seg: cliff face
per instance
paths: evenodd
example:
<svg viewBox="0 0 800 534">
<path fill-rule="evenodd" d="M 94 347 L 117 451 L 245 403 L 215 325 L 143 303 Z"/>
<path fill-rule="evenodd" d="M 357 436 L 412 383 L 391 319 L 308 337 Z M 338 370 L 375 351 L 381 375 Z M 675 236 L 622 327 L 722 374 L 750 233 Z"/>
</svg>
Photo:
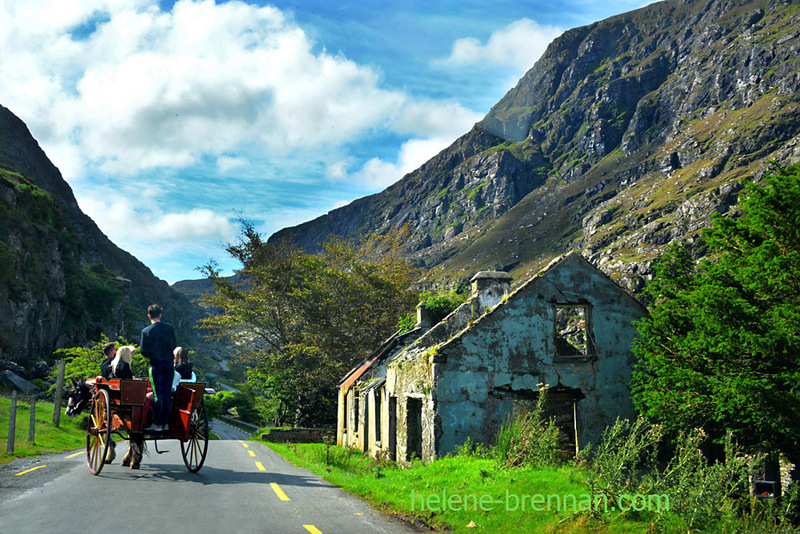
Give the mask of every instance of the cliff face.
<svg viewBox="0 0 800 534">
<path fill-rule="evenodd" d="M 0 245 L 0 360 L 12 361 L 30 368 L 35 360 L 46 360 L 56 348 L 98 339 L 101 332 L 113 339 L 122 336 L 130 340 L 137 340 L 139 331 L 145 324 L 147 306 L 155 301 L 165 308 L 165 315 L 187 338 L 196 336 L 191 328 L 203 312 L 184 296 L 171 288 L 134 257 L 113 244 L 79 208 L 71 189 L 32 137 L 26 126 L 6 108 L 0 106 Z"/>
<path fill-rule="evenodd" d="M 474 129 L 416 171 L 379 194 L 353 202 L 318 219 L 277 233 L 271 240 L 288 239 L 313 250 L 317 236 L 332 233 L 351 237 L 365 231 L 383 231 L 410 221 L 413 227 L 408 254 L 432 269 L 432 281 L 461 281 L 479 269 L 498 268 L 512 271 L 517 280 L 538 268 L 553 255 L 575 248 L 636 291 L 648 275 L 650 262 L 668 242 L 692 236 L 709 224 L 712 212 L 726 212 L 736 205 L 742 179 L 759 179 L 772 159 L 785 164 L 800 156 L 800 65 L 800 5 L 776 0 L 669 0 L 587 26 L 570 30 L 551 44 L 541 59 Z"/>
</svg>

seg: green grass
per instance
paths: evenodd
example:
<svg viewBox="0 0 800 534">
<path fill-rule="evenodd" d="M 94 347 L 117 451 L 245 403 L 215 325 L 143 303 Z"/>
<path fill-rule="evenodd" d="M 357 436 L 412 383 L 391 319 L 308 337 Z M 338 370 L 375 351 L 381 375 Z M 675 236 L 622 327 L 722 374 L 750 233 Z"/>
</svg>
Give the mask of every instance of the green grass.
<svg viewBox="0 0 800 534">
<path fill-rule="evenodd" d="M 588 493 L 583 471 L 577 467 L 507 469 L 498 467 L 496 460 L 471 456 L 450 456 L 425 465 L 417 463 L 402 469 L 392 462 L 376 460 L 354 450 L 333 446 L 327 451 L 325 444 L 284 444 L 268 443 L 267 445 L 296 465 L 307 469 L 389 514 L 397 514 L 411 521 L 422 521 L 429 526 L 441 529 L 450 528 L 454 533 L 497 532 L 555 532 L 642 533 L 648 531 L 648 523 L 616 512 L 603 513 L 600 520 L 583 515 L 574 515 L 570 505 L 558 512 L 554 496 L 549 511 L 532 511 L 530 497 L 523 512 L 521 502 L 514 507 L 514 500 L 533 495 L 558 496 L 565 503 L 566 496 L 575 496 L 577 502 Z M 443 504 L 442 494 L 449 504 Z"/>
<path fill-rule="evenodd" d="M 83 417 L 70 418 L 63 414 L 63 407 L 59 428 L 54 427 L 52 423 L 53 415 L 53 403 L 40 401 L 36 402 L 35 431 L 34 444 L 28 443 L 30 412 L 30 404 L 18 399 L 17 405 L 15 429 L 15 449 L 13 454 L 7 454 L 8 435 L 10 415 L 10 397 L 0 397 L 0 464 L 9 462 L 16 457 L 26 457 L 48 452 L 57 452 L 85 447 L 86 441 L 86 430 L 82 425 Z"/>
</svg>

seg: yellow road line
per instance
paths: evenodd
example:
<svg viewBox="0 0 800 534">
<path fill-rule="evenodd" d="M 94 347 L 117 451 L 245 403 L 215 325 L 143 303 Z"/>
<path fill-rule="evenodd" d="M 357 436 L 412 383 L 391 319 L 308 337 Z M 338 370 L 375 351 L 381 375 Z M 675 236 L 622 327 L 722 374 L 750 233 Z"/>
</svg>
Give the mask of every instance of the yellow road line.
<svg viewBox="0 0 800 534">
<path fill-rule="evenodd" d="M 270 483 L 271 486 L 274 491 L 281 501 L 291 501 L 288 497 L 278 485 L 277 483 Z"/>
<path fill-rule="evenodd" d="M 254 451 L 250 450 L 248 451 L 251 457 L 255 457 L 256 455 Z"/>
<path fill-rule="evenodd" d="M 81 451 L 77 453 L 75 453 L 66 457 L 68 459 L 74 458 L 74 457 L 85 454 L 85 451 Z"/>
<path fill-rule="evenodd" d="M 245 448 L 249 448 L 248 444 L 244 443 L 242 443 L 244 447 Z"/>
<path fill-rule="evenodd" d="M 36 470 L 39 469 L 46 467 L 46 465 L 41 465 L 16 474 L 16 476 L 19 476 Z"/>
<path fill-rule="evenodd" d="M 255 463 L 257 467 L 260 471 L 267 471 L 261 462 L 255 462 Z"/>
<path fill-rule="evenodd" d="M 313 534 L 322 534 L 322 532 L 314 526 L 312 525 L 303 525 L 306 530 Z"/>
</svg>

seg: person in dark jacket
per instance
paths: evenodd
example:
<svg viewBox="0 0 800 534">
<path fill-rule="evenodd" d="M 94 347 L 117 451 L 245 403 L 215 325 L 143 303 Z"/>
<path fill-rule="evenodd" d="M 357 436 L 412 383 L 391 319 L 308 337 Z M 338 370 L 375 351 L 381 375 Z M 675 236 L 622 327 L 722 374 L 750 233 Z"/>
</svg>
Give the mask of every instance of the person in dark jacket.
<svg viewBox="0 0 800 534">
<path fill-rule="evenodd" d="M 109 342 L 104 344 L 102 349 L 105 356 L 105 358 L 101 363 L 100 367 L 101 375 L 104 379 L 109 380 L 111 377 L 111 371 L 110 364 L 114 359 L 116 355 L 117 350 L 115 342 Z"/>
<path fill-rule="evenodd" d="M 173 326 L 161 320 L 162 310 L 159 305 L 155 304 L 148 307 L 148 317 L 151 323 L 141 331 L 140 352 L 150 361 L 150 379 L 154 394 L 153 419 L 153 425 L 145 429 L 151 431 L 163 431 L 168 427 L 171 403 L 172 383 L 174 375 L 173 352 L 176 346 L 175 330 Z"/>
</svg>

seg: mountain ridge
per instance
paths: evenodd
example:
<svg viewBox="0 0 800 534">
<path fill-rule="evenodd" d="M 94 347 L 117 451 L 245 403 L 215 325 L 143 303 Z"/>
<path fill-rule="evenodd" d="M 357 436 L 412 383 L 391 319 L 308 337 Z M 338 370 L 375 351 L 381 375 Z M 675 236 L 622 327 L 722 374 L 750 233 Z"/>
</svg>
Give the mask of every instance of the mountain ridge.
<svg viewBox="0 0 800 534">
<path fill-rule="evenodd" d="M 407 255 L 431 271 L 425 282 L 450 285 L 463 281 L 478 269 L 497 268 L 510 271 L 518 280 L 527 277 L 557 254 L 576 249 L 631 290 L 639 291 L 650 274 L 650 263 L 668 243 L 680 238 L 694 240 L 715 212 L 726 213 L 736 206 L 742 179 L 759 178 L 773 160 L 783 164 L 798 159 L 800 69 L 797 62 L 800 45 L 800 9 L 791 2 L 768 0 L 741 1 L 729 0 L 683 1 L 667 0 L 566 32 L 551 43 L 542 57 L 473 129 L 429 161 L 382 192 L 358 200 L 314 220 L 276 233 L 269 240 L 289 240 L 310 251 L 317 247 L 317 236 L 330 234 L 353 237 L 412 223 Z"/>
</svg>

